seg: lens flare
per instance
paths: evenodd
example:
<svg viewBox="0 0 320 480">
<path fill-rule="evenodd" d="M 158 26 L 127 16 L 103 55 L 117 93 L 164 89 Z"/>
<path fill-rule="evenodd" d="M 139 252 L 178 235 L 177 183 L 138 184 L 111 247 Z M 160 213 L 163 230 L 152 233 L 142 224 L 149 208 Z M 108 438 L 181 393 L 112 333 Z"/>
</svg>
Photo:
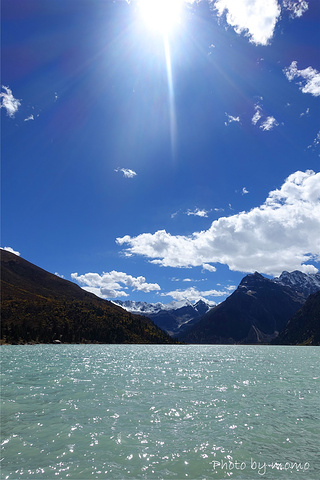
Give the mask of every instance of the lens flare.
<svg viewBox="0 0 320 480">
<path fill-rule="evenodd" d="M 161 33 L 167 33 L 173 29 L 179 22 L 181 13 L 183 0 L 139 0 L 139 6 L 142 18 L 148 27 L 153 30 L 157 31 Z"/>
</svg>

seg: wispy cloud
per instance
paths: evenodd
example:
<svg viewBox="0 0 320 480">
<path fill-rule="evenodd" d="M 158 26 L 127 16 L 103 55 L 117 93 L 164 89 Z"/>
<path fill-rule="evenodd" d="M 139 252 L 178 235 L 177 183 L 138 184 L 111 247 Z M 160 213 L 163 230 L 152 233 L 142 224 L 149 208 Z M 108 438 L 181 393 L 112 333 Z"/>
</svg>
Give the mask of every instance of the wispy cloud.
<svg viewBox="0 0 320 480">
<path fill-rule="evenodd" d="M 275 118 L 271 116 L 270 116 L 266 118 L 266 120 L 261 123 L 260 128 L 261 129 L 264 131 L 268 131 L 273 129 L 275 127 L 279 125 L 279 124 Z"/>
<path fill-rule="evenodd" d="M 283 8 L 284 8 L 290 11 L 292 17 L 301 17 L 308 9 L 308 4 L 306 0 L 283 0 Z"/>
<path fill-rule="evenodd" d="M 226 120 L 225 124 L 227 127 L 230 123 L 237 122 L 235 123 L 240 123 L 240 118 L 238 115 L 237 117 L 230 115 L 229 114 L 225 112 L 225 114 L 227 117 L 227 122 Z"/>
<path fill-rule="evenodd" d="M 262 117 L 262 115 L 261 113 L 262 109 L 261 109 L 260 105 L 256 104 L 255 107 L 255 113 L 252 118 L 252 122 L 255 126 Z"/>
<path fill-rule="evenodd" d="M 308 108 L 307 107 L 306 111 L 301 113 L 300 116 L 301 117 L 305 116 L 309 116 L 310 109 Z"/>
<path fill-rule="evenodd" d="M 71 278 L 79 283 L 84 289 L 93 293 L 102 298 L 117 298 L 130 296 L 125 290 L 129 288 L 147 293 L 153 291 L 157 291 L 161 290 L 160 286 L 156 283 L 147 283 L 144 276 L 134 277 L 125 273 L 116 271 L 112 271 L 107 273 L 103 272 L 102 275 L 95 273 L 87 273 L 79 276 L 78 273 L 72 273 Z"/>
<path fill-rule="evenodd" d="M 208 212 L 209 214 L 211 210 L 208 211 L 208 210 L 196 208 L 193 210 L 188 209 L 185 213 L 186 215 L 191 216 L 208 217 Z"/>
<path fill-rule="evenodd" d="M 1 249 L 9 252 L 14 254 L 18 256 L 20 256 L 20 252 L 14 250 L 13 248 L 9 247 L 4 247 L 2 248 L 1 246 Z"/>
<path fill-rule="evenodd" d="M 9 87 L 5 86 L 1 86 L 4 91 L 0 92 L 1 105 L 0 108 L 5 108 L 9 117 L 13 118 L 21 105 L 21 102 L 13 96 L 12 92 Z"/>
<path fill-rule="evenodd" d="M 319 131 L 313 141 L 312 144 L 307 147 L 308 148 L 316 148 L 320 143 L 320 131 Z"/>
<path fill-rule="evenodd" d="M 116 170 L 115 168 L 115 172 L 122 172 L 125 178 L 132 178 L 136 176 L 137 174 L 136 172 L 130 169 L 121 168 L 117 168 Z"/>
<path fill-rule="evenodd" d="M 307 169 L 306 173 L 298 171 L 290 175 L 279 189 L 270 192 L 264 204 L 247 212 L 243 212 L 227 217 L 222 217 L 212 223 L 208 230 L 196 232 L 189 236 L 172 235 L 164 230 L 160 230 L 154 233 L 143 233 L 134 238 L 127 235 L 116 240 L 119 245 L 127 245 L 127 252 L 148 258 L 152 263 L 164 266 L 179 267 L 188 267 L 219 263 L 228 265 L 231 270 L 246 272 L 258 271 L 265 274 L 278 275 L 284 270 L 291 271 L 297 269 L 307 272 L 315 272 L 316 268 L 307 263 L 311 260 L 320 260 L 320 174 Z"/>
<path fill-rule="evenodd" d="M 280 15 L 281 10 L 277 0 L 219 0 L 212 2 L 219 16 L 222 16 L 226 11 L 226 20 L 234 29 L 239 34 L 244 33 L 252 43 L 266 45 L 268 44 L 273 35 L 275 26 Z"/>
<path fill-rule="evenodd" d="M 243 195 L 250 193 L 249 192 L 246 187 L 243 187 L 242 190 L 241 194 L 242 192 L 242 196 Z"/>
<path fill-rule="evenodd" d="M 284 69 L 284 72 L 288 80 L 291 81 L 297 78 L 301 78 L 303 80 L 298 82 L 300 86 L 300 90 L 304 93 L 309 93 L 314 96 L 320 96 L 320 73 L 315 69 L 310 66 L 304 69 L 299 70 L 297 66 L 297 61 L 293 61 L 290 66 Z"/>
<path fill-rule="evenodd" d="M 254 105 L 255 111 L 255 112 L 251 120 L 252 124 L 256 125 L 260 123 L 259 128 L 263 130 L 264 131 L 268 131 L 279 125 L 277 121 L 273 116 L 269 116 L 265 118 L 265 120 L 261 121 L 264 117 L 263 109 L 259 103 L 258 103 Z"/>
<path fill-rule="evenodd" d="M 29 121 L 34 120 L 34 117 L 32 113 L 31 115 L 24 119 L 25 122 Z"/>
</svg>

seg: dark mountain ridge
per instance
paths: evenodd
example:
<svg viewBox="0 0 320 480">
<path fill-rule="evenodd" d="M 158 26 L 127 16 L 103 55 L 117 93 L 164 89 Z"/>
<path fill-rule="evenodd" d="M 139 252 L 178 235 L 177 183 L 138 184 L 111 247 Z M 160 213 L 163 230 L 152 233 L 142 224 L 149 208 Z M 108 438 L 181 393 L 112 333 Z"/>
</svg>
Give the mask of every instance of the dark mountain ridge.
<svg viewBox="0 0 320 480">
<path fill-rule="evenodd" d="M 238 343 L 251 344 L 268 343 L 279 334 L 292 316 L 303 304 L 305 300 L 303 295 L 295 292 L 290 288 L 277 283 L 264 277 L 256 272 L 243 278 L 237 289 L 223 302 L 204 315 L 197 324 L 186 331 L 179 339 L 188 343 Z"/>
<path fill-rule="evenodd" d="M 276 339 L 271 343 L 285 345 L 320 345 L 320 291 L 310 295 L 305 303 L 294 315 L 288 322 L 284 329 Z"/>
<path fill-rule="evenodd" d="M 152 321 L 142 316 L 134 315 L 106 300 L 100 298 L 91 293 L 87 292 L 74 283 L 56 276 L 9 252 L 1 250 L 1 308 L 2 312 L 1 331 L 2 342 L 9 343 L 50 343 L 54 341 L 72 343 L 172 343 L 170 337 L 154 325 Z"/>
</svg>

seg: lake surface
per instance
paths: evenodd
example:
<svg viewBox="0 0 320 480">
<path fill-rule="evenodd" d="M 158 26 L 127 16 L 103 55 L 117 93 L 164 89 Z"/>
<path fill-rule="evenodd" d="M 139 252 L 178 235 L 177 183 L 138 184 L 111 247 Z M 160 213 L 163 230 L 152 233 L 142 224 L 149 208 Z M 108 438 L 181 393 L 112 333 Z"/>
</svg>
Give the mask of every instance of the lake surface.
<svg viewBox="0 0 320 480">
<path fill-rule="evenodd" d="M 174 479 L 284 479 L 320 480 L 319 347 L 235 346 L 89 345 L 1 346 L 2 421 L 1 436 L 2 449 L 1 458 L 2 479 Z"/>
</svg>

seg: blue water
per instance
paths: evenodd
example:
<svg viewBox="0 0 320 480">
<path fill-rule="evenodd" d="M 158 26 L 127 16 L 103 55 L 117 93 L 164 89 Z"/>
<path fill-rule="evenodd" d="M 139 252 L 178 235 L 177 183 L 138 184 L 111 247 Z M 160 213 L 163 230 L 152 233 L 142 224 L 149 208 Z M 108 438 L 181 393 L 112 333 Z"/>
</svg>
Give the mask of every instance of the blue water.
<svg viewBox="0 0 320 480">
<path fill-rule="evenodd" d="M 1 434 L 1 479 L 202 479 L 293 479 L 320 480 L 319 347 L 110 345 L 25 345 L 27 346 L 1 346 L 2 423 Z"/>
</svg>

